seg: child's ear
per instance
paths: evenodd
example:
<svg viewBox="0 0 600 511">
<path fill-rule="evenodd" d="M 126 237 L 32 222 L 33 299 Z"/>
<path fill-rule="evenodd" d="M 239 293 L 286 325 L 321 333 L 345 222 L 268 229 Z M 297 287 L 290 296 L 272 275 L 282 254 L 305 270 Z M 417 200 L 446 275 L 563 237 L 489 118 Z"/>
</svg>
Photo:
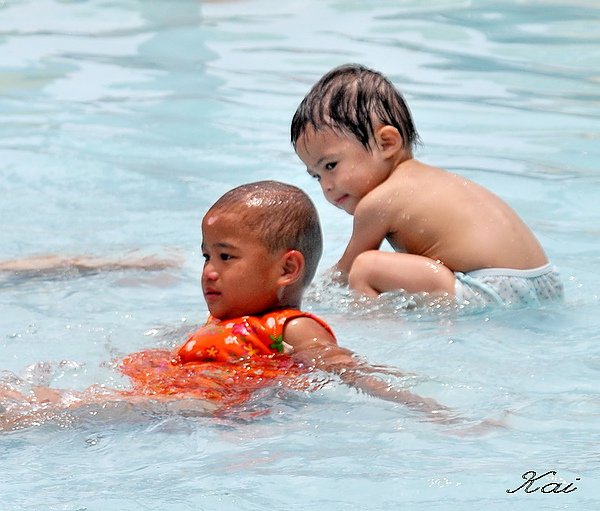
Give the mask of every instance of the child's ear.
<svg viewBox="0 0 600 511">
<path fill-rule="evenodd" d="M 403 148 L 403 139 L 397 128 L 390 125 L 380 125 L 375 131 L 375 140 L 380 150 L 384 156 L 392 156 L 394 155 Z"/>
<path fill-rule="evenodd" d="M 288 250 L 283 254 L 281 262 L 282 273 L 279 279 L 279 284 L 282 286 L 288 286 L 295 283 L 302 278 L 304 272 L 305 262 L 303 254 L 296 250 Z"/>
</svg>

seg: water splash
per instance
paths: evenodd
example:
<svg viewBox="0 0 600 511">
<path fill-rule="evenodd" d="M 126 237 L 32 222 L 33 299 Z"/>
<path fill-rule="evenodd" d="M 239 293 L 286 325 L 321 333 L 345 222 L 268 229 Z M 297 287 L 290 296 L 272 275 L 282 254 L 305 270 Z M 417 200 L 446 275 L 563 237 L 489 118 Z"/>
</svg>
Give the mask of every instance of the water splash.
<svg viewBox="0 0 600 511">
<path fill-rule="evenodd" d="M 305 294 L 305 309 L 318 309 L 320 313 L 326 312 L 349 314 L 355 317 L 365 316 L 370 318 L 377 317 L 432 317 L 452 315 L 465 309 L 464 305 L 456 303 L 453 298 L 446 295 L 434 295 L 427 293 L 408 293 L 401 290 L 382 293 L 376 297 L 365 296 L 352 290 L 347 286 L 338 284 L 335 273 L 318 279 L 310 286 Z"/>
</svg>

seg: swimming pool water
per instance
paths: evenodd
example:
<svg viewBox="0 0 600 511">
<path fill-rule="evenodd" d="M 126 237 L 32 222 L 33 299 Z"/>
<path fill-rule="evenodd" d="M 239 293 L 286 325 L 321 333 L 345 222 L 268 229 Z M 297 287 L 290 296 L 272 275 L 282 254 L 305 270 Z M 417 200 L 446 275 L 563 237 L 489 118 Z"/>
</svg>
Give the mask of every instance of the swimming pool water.
<svg viewBox="0 0 600 511">
<path fill-rule="evenodd" d="M 225 189 L 250 180 L 277 179 L 296 184 L 311 194 L 321 214 L 326 243 L 322 269 L 336 261 L 348 237 L 352 219 L 328 205 L 291 150 L 288 132 L 292 113 L 313 82 L 333 66 L 354 60 L 385 72 L 405 93 L 424 143 L 417 157 L 479 181 L 508 201 L 532 227 L 565 279 L 566 303 L 549 308 L 469 312 L 435 306 L 410 309 L 400 296 L 364 303 L 317 282 L 304 304 L 330 322 L 341 342 L 373 363 L 395 366 L 415 375 L 403 383 L 456 409 L 471 422 L 506 416 L 507 427 L 482 436 L 457 436 L 453 428 L 428 423 L 406 409 L 362 395 L 334 381 L 313 394 L 268 390 L 225 417 L 110 408 L 85 410 L 75 417 L 59 417 L 28 429 L 0 433 L 0 510 L 272 509 L 277 510 L 466 510 L 599 509 L 599 330 L 599 228 L 600 9 L 594 0 L 371 1 L 338 0 L 197 2 L 0 0 L 0 260 L 39 253 L 121 254 L 128 251 L 185 256 L 184 268 L 160 273 L 117 272 L 78 277 L 66 274 L 47 278 L 0 277 L 0 382 L 49 383 L 52 387 L 82 389 L 92 384 L 127 385 L 114 368 L 115 358 L 142 348 L 172 346 L 206 315 L 199 284 L 199 221 L 204 211 Z M 558 472 L 554 481 L 578 487 L 570 493 L 511 493 L 529 470 Z"/>
</svg>

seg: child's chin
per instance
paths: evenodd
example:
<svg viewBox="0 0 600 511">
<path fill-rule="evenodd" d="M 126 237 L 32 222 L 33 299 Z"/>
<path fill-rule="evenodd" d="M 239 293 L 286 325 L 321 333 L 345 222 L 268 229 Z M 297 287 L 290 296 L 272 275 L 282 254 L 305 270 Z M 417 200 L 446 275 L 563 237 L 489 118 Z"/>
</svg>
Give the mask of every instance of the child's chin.
<svg viewBox="0 0 600 511">
<path fill-rule="evenodd" d="M 343 201 L 339 203 L 334 203 L 333 205 L 337 208 L 351 215 L 353 215 L 356 208 L 356 205 L 353 200 L 349 197 Z"/>
<path fill-rule="evenodd" d="M 208 306 L 208 310 L 211 316 L 212 316 L 219 319 L 223 317 L 226 311 L 218 307 L 214 307 Z"/>
<path fill-rule="evenodd" d="M 213 307 L 214 308 L 209 307 L 209 312 L 212 317 L 221 320 L 226 320 L 234 318 L 240 317 L 240 314 L 238 314 L 234 311 L 229 310 L 221 308 Z"/>
</svg>

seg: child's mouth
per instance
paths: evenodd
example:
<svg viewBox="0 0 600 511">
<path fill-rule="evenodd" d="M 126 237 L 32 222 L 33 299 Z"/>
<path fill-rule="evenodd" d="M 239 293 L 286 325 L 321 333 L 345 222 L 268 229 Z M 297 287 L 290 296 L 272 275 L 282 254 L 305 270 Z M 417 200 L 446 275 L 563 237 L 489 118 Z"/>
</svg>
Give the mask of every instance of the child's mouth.
<svg viewBox="0 0 600 511">
<path fill-rule="evenodd" d="M 341 206 L 345 201 L 348 197 L 347 193 L 346 195 L 344 195 L 335 200 L 335 204 L 337 207 L 341 207 Z"/>
<path fill-rule="evenodd" d="M 213 290 L 205 290 L 204 293 L 205 300 L 210 301 L 208 300 L 213 300 L 219 297 L 221 293 L 217 291 Z"/>
</svg>

